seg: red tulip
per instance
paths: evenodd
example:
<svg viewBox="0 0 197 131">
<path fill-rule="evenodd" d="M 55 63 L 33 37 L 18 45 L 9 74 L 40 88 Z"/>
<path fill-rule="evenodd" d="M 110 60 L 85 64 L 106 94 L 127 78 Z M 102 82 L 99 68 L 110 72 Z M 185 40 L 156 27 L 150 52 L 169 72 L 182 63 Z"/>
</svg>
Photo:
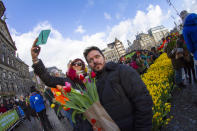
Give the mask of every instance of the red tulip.
<svg viewBox="0 0 197 131">
<path fill-rule="evenodd" d="M 64 110 L 66 111 L 70 110 L 70 108 L 63 107 Z"/>
<path fill-rule="evenodd" d="M 91 77 L 94 78 L 96 77 L 95 71 L 94 73 L 92 70 L 91 75 Z"/>
<path fill-rule="evenodd" d="M 71 88 L 70 87 L 67 87 L 63 88 L 67 93 L 71 92 Z"/>
<path fill-rule="evenodd" d="M 82 82 L 84 79 L 85 79 L 83 75 L 81 74 L 80 73 L 79 78 Z"/>
<path fill-rule="evenodd" d="M 91 123 L 94 125 L 96 122 L 96 120 L 95 119 L 91 119 Z"/>
<path fill-rule="evenodd" d="M 63 86 L 63 88 L 67 93 L 71 92 L 71 84 L 69 82 L 65 82 L 65 86 Z"/>
</svg>

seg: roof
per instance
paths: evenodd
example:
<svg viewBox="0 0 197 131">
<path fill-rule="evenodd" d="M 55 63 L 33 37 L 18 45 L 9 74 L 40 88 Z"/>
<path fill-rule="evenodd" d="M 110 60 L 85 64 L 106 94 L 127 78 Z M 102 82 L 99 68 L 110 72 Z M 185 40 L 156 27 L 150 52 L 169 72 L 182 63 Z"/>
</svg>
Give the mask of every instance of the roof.
<svg viewBox="0 0 197 131">
<path fill-rule="evenodd" d="M 0 18 L 3 16 L 6 9 L 2 1 L 0 1 Z"/>
<path fill-rule="evenodd" d="M 150 31 L 154 31 L 165 28 L 162 24 L 161 26 L 157 26 L 149 29 Z"/>
<path fill-rule="evenodd" d="M 11 46 L 16 50 L 17 50 L 16 46 L 15 45 L 14 41 L 13 41 L 7 26 L 6 22 L 0 19 L 0 22 L 4 25 L 1 27 L 5 26 L 4 27 L 9 38 L 6 38 L 6 37 L 2 31 L 0 31 L 0 33 Z"/>
</svg>

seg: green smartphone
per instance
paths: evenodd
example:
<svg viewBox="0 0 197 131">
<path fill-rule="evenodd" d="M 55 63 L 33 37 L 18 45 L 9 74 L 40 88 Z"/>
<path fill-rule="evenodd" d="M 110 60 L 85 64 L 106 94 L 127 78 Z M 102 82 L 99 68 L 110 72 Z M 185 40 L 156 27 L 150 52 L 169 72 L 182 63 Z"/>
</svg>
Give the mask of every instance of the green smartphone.
<svg viewBox="0 0 197 131">
<path fill-rule="evenodd" d="M 38 40 L 36 44 L 38 46 L 39 45 L 46 44 L 48 37 L 51 31 L 52 30 L 42 30 L 39 35 Z"/>
</svg>

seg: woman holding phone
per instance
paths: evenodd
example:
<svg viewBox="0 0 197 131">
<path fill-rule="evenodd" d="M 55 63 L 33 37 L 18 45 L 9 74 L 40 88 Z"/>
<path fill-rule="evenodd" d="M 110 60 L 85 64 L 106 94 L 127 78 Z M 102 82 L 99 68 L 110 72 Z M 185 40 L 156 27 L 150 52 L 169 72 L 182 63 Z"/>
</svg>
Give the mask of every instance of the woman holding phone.
<svg viewBox="0 0 197 131">
<path fill-rule="evenodd" d="M 80 59 L 76 59 L 73 61 L 71 63 L 68 70 L 66 78 L 62 77 L 58 77 L 52 76 L 48 73 L 41 59 L 38 59 L 38 58 L 41 48 L 40 46 L 36 45 L 38 38 L 34 41 L 32 48 L 31 49 L 31 53 L 33 64 L 32 68 L 33 67 L 35 74 L 39 76 L 42 81 L 49 87 L 54 88 L 60 88 L 65 85 L 65 82 L 67 82 L 71 83 L 72 87 L 78 90 L 77 85 L 79 85 L 83 88 L 84 87 L 82 82 L 81 82 L 79 77 L 81 73 L 82 74 L 85 75 L 85 66 L 84 62 Z M 77 115 L 79 116 L 76 116 L 76 124 L 74 124 L 74 131 L 93 131 L 93 129 L 91 125 L 87 120 L 83 120 L 82 116 L 81 115 Z"/>
</svg>

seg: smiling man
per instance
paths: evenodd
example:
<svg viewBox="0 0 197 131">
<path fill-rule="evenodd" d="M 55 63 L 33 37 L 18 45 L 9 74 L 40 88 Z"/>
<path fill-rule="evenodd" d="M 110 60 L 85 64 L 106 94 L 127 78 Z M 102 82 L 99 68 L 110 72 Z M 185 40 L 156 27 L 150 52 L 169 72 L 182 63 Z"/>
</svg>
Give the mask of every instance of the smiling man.
<svg viewBox="0 0 197 131">
<path fill-rule="evenodd" d="M 87 48 L 84 52 L 84 56 L 91 69 L 95 71 L 97 75 L 96 80 L 97 78 L 97 88 L 99 96 L 101 103 L 106 110 L 122 131 L 151 131 L 152 127 L 152 106 L 153 104 L 152 99 L 147 90 L 145 85 L 136 71 L 132 68 L 128 66 L 124 65 L 120 65 L 112 62 L 106 63 L 105 58 L 103 54 L 99 48 L 92 46 L 94 47 Z"/>
</svg>

